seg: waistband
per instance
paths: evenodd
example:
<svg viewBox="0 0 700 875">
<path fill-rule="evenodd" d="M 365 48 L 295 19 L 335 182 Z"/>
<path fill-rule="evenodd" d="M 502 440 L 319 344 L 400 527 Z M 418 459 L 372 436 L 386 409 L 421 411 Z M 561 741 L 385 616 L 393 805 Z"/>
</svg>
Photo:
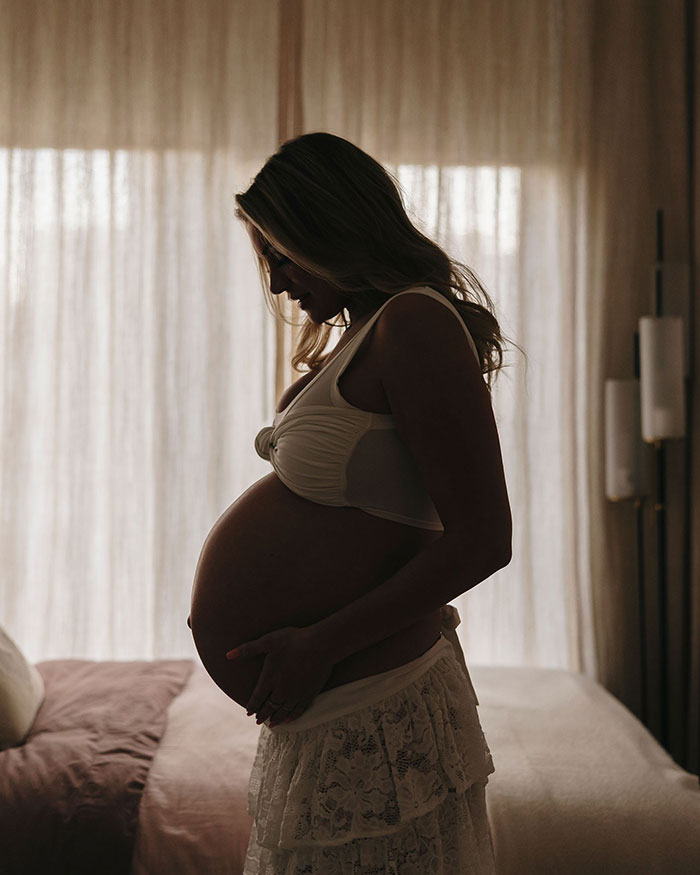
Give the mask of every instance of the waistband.
<svg viewBox="0 0 700 875">
<path fill-rule="evenodd" d="M 344 684 L 320 693 L 313 701 L 311 705 L 300 717 L 288 724 L 282 724 L 270 729 L 268 719 L 263 724 L 273 733 L 292 733 L 311 728 L 319 724 L 358 710 L 379 701 L 408 686 L 424 674 L 436 662 L 452 649 L 463 671 L 475 702 L 478 706 L 478 700 L 466 666 L 464 655 L 455 631 L 461 620 L 456 609 L 448 605 L 442 609 L 441 637 L 436 643 L 418 658 L 391 670 Z"/>
<path fill-rule="evenodd" d="M 452 645 L 457 659 L 462 669 L 476 705 L 480 704 L 467 667 L 463 651 L 456 632 L 456 628 L 461 622 L 461 618 L 456 608 L 451 605 L 446 605 L 441 608 L 442 616 L 441 633 Z"/>
</svg>

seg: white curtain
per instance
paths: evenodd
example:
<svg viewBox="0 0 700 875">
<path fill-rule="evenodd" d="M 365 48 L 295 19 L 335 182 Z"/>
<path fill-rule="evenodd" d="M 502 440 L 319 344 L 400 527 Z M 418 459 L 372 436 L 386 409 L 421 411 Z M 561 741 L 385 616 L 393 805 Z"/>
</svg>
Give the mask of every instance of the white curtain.
<svg viewBox="0 0 700 875">
<path fill-rule="evenodd" d="M 514 521 L 513 558 L 509 566 L 455 601 L 463 620 L 458 633 L 470 663 L 538 665 L 597 673 L 591 593 L 589 487 L 595 473 L 589 470 L 586 451 L 592 427 L 587 387 L 597 363 L 588 346 L 587 300 L 597 292 L 586 232 L 587 195 L 580 155 L 590 115 L 592 6 L 587 3 L 533 2 L 529 3 L 443 2 L 408 4 L 395 0 L 341 4 L 326 0 L 304 2 L 302 119 L 305 130 L 324 129 L 348 137 L 390 168 L 402 184 L 418 226 L 477 272 L 493 300 L 504 332 L 526 350 L 527 363 L 516 349 L 508 352 L 493 394 Z M 460 456 L 460 446 L 449 447 L 455 464 L 479 464 Z"/>
<path fill-rule="evenodd" d="M 247 187 L 260 165 L 277 148 L 276 2 L 253 0 L 234 2 L 4 2 L 0 3 L 0 209 L 5 231 L 0 237 L 0 498 L 1 502 L 0 621 L 33 659 L 70 658 L 110 659 L 197 656 L 186 623 L 193 577 L 200 548 L 215 519 L 268 467 L 254 452 L 253 436 L 274 410 L 274 318 L 265 305 L 247 233 L 234 216 L 234 193 Z"/>
<path fill-rule="evenodd" d="M 454 601 L 463 620 L 458 633 L 471 663 L 536 665 L 581 670 L 595 666 L 590 605 L 590 576 L 586 558 L 586 492 L 572 487 L 576 477 L 570 456 L 583 441 L 585 432 L 576 420 L 576 404 L 581 402 L 585 371 L 574 372 L 572 356 L 583 342 L 575 308 L 578 290 L 560 256 L 570 226 L 558 226 L 562 209 L 561 181 L 554 169 L 484 164 L 474 166 L 444 165 L 440 167 L 398 166 L 395 171 L 409 196 L 416 216 L 428 216 L 421 228 L 476 271 L 493 300 L 504 333 L 525 348 L 527 363 L 517 350 L 508 349 L 501 372 L 494 385 L 492 400 L 500 437 L 514 524 L 513 559 L 505 569 Z M 479 464 L 461 455 L 459 445 L 451 446 L 445 438 L 455 465 Z M 568 625 L 574 603 L 581 623 L 581 631 Z M 542 246 L 533 228 L 550 238 L 551 246 Z M 569 331 L 571 345 L 563 356 L 562 339 Z M 576 568 L 576 555 L 583 550 L 583 563 Z"/>
</svg>

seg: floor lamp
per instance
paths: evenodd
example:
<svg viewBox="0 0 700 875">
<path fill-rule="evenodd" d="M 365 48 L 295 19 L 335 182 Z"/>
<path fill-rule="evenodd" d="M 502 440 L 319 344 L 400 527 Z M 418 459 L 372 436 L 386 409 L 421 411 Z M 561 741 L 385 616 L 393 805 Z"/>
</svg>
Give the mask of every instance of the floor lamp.
<svg viewBox="0 0 700 875">
<path fill-rule="evenodd" d="M 614 502 L 634 501 L 637 522 L 637 559 L 640 625 L 642 720 L 648 722 L 645 589 L 644 585 L 643 512 L 645 499 L 650 495 L 648 470 L 643 443 L 653 445 L 656 481 L 654 508 L 657 543 L 657 562 L 660 657 L 661 744 L 668 747 L 667 657 L 668 637 L 666 565 L 666 477 L 665 440 L 685 438 L 685 379 L 684 330 L 682 317 L 663 315 L 663 215 L 660 209 L 657 213 L 657 263 L 654 269 L 654 315 L 639 318 L 639 331 L 635 333 L 634 380 L 606 380 L 605 392 L 606 472 L 606 497 Z"/>
</svg>

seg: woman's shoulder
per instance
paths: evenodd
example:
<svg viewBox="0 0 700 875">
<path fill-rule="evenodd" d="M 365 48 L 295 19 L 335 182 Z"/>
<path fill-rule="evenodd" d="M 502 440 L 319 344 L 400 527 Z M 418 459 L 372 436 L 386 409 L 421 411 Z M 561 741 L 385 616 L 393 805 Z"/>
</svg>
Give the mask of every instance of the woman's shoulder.
<svg viewBox="0 0 700 875">
<path fill-rule="evenodd" d="M 453 302 L 443 294 L 428 286 L 417 286 L 400 293 L 393 295 L 384 307 L 376 321 L 375 329 L 378 344 L 406 343 L 426 351 L 439 344 L 445 344 L 463 347 L 465 339 L 475 359 L 479 362 L 478 352 L 465 320 Z"/>
<path fill-rule="evenodd" d="M 476 363 L 476 373 L 482 374 L 481 360 L 476 344 L 462 315 L 455 305 L 441 293 L 429 287 L 422 286 L 406 290 L 417 294 L 398 293 L 390 298 L 375 321 L 373 328 L 373 344 L 379 361 L 384 359 L 384 368 L 390 360 L 398 362 L 397 355 L 441 358 L 447 349 L 452 350 L 457 360 L 465 363 L 471 371 Z"/>
<path fill-rule="evenodd" d="M 384 337 L 386 341 L 397 335 L 402 336 L 417 334 L 445 340 L 452 335 L 456 338 L 464 337 L 464 322 L 454 304 L 441 293 L 427 286 L 416 286 L 393 295 L 384 305 L 376 321 L 375 332 L 379 338 Z"/>
</svg>

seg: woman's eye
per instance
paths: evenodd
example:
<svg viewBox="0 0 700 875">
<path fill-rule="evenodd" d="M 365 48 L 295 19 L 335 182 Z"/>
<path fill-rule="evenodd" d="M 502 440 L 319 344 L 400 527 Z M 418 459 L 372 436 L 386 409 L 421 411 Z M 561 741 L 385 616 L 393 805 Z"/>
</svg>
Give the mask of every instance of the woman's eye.
<svg viewBox="0 0 700 875">
<path fill-rule="evenodd" d="M 293 263 L 291 259 L 284 255 L 276 252 L 267 246 L 262 249 L 262 255 L 265 261 L 265 265 L 267 269 L 279 269 L 285 266 L 285 265 Z"/>
<path fill-rule="evenodd" d="M 272 267 L 277 269 L 282 267 L 289 263 L 291 263 L 291 259 L 283 255 L 277 255 L 267 254 L 266 257 L 268 267 Z"/>
</svg>

